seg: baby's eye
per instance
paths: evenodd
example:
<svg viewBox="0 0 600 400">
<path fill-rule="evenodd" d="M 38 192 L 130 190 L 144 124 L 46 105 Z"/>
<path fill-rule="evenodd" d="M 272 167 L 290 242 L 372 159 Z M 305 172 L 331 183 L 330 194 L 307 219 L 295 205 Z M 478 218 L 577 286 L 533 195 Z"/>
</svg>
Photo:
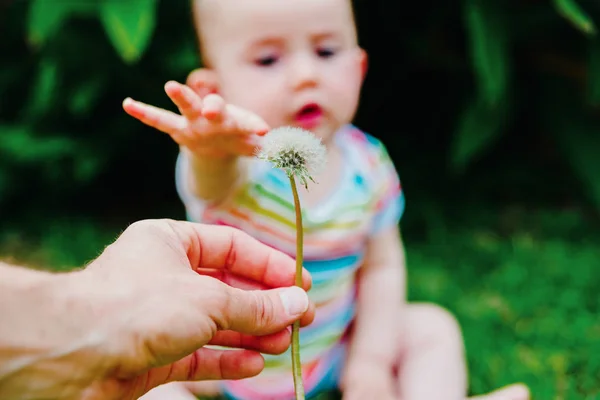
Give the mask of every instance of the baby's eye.
<svg viewBox="0 0 600 400">
<path fill-rule="evenodd" d="M 277 61 L 277 57 L 275 56 L 267 56 L 259 58 L 254 62 L 258 65 L 261 66 L 270 66 L 276 63 Z"/>
<path fill-rule="evenodd" d="M 317 49 L 317 54 L 319 57 L 326 58 L 333 57 L 331 56 L 335 55 L 335 50 L 332 48 L 323 47 Z"/>
</svg>

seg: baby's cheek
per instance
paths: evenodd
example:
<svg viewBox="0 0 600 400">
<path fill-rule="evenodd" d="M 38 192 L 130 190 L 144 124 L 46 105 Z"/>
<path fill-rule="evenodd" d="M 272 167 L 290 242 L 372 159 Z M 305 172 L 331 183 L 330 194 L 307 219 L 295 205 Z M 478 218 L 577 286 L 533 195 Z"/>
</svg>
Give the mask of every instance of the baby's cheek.
<svg viewBox="0 0 600 400">
<path fill-rule="evenodd" d="M 359 98 L 358 90 L 343 85 L 334 89 L 332 99 L 333 103 L 332 107 L 335 111 L 337 120 L 342 123 L 349 123 L 353 118 L 358 106 Z"/>
<path fill-rule="evenodd" d="M 281 126 L 285 113 L 282 109 L 282 105 L 285 100 L 278 97 L 274 94 L 270 94 L 267 92 L 263 92 L 256 90 L 255 94 L 247 95 L 240 99 L 242 103 L 240 106 L 258 115 L 271 127 Z"/>
</svg>

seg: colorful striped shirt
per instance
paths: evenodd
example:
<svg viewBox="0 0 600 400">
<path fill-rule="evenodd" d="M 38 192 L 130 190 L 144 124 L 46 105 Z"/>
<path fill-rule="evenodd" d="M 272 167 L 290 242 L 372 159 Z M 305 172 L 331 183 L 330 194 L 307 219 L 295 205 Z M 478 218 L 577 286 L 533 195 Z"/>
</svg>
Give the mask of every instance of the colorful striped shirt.
<svg viewBox="0 0 600 400">
<path fill-rule="evenodd" d="M 343 153 L 343 173 L 333 193 L 323 202 L 311 207 L 302 206 L 304 233 L 304 266 L 312 275 L 313 285 L 308 295 L 317 306 L 315 320 L 311 325 L 301 329 L 300 337 L 304 384 L 307 396 L 319 390 L 335 371 L 332 361 L 339 353 L 342 340 L 354 317 L 355 303 L 355 274 L 363 261 L 369 237 L 388 227 L 397 226 L 404 210 L 404 197 L 397 172 L 382 142 L 351 125 L 347 125 L 338 131 L 333 138 Z M 226 225 L 238 228 L 264 243 L 294 257 L 296 240 L 294 204 L 289 180 L 284 172 L 259 159 L 251 159 L 249 177 L 240 187 L 235 188 L 228 200 L 217 205 L 204 202 L 193 195 L 186 184 L 189 180 L 189 164 L 181 153 L 177 162 L 176 175 L 177 190 L 186 209 L 189 221 Z M 265 355 L 265 369 L 257 377 L 224 383 L 224 391 L 231 399 L 260 400 L 274 399 L 279 400 L 294 399 L 291 357 L 289 350 L 281 355 Z"/>
</svg>

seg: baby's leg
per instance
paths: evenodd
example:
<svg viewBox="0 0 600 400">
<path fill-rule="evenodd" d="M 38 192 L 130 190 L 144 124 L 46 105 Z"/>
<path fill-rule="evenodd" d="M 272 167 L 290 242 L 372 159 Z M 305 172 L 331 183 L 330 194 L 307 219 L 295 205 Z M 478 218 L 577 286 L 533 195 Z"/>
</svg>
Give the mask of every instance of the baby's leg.
<svg viewBox="0 0 600 400">
<path fill-rule="evenodd" d="M 530 400 L 530 394 L 529 389 L 524 385 L 519 383 L 517 384 L 513 384 L 493 391 L 487 394 L 477 396 L 468 398 L 471 400 Z"/>
<path fill-rule="evenodd" d="M 450 313 L 438 306 L 427 304 L 416 304 L 407 306 L 399 332 L 401 344 L 401 351 L 398 358 L 398 388 L 401 400 L 429 400 L 434 399 L 461 400 L 465 399 L 467 390 L 467 376 L 462 334 L 458 323 Z M 529 400 L 529 390 L 523 385 L 517 384 L 505 387 L 487 394 L 472 398 L 472 400 Z"/>
<path fill-rule="evenodd" d="M 460 400 L 464 399 L 467 388 L 467 377 L 463 343 L 461 332 L 458 324 L 451 314 L 438 306 L 425 304 L 411 304 L 406 307 L 399 330 L 400 352 L 398 359 L 398 388 L 401 400 L 426 400 L 437 399 Z"/>
</svg>

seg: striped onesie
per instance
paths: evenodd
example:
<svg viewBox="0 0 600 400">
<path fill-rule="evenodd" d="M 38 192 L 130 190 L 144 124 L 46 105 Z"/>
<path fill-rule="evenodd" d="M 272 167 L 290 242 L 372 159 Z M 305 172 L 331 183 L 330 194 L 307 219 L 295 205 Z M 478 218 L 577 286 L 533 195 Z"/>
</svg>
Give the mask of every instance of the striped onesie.
<svg viewBox="0 0 600 400">
<path fill-rule="evenodd" d="M 342 151 L 344 171 L 335 191 L 325 200 L 311 208 L 303 207 L 304 242 L 304 266 L 312 275 L 313 285 L 308 295 L 316 305 L 315 322 L 301 330 L 300 336 L 304 383 L 307 396 L 335 388 L 345 354 L 344 336 L 354 317 L 355 303 L 355 273 L 360 266 L 365 254 L 367 238 L 379 231 L 398 224 L 404 209 L 404 198 L 398 175 L 384 146 L 380 141 L 351 125 L 340 128 L 333 139 Z M 290 183 L 284 172 L 259 159 L 251 159 L 249 178 L 242 186 L 236 188 L 229 199 L 217 206 L 205 203 L 191 193 L 187 184 L 190 172 L 181 152 L 177 161 L 176 174 L 177 189 L 191 221 L 232 226 L 242 230 L 264 243 L 294 257 L 295 253 L 295 214 Z M 290 350 L 281 355 L 265 355 L 265 369 L 256 377 L 223 383 L 224 394 L 232 399 L 255 400 L 285 400 L 294 398 Z"/>
</svg>

